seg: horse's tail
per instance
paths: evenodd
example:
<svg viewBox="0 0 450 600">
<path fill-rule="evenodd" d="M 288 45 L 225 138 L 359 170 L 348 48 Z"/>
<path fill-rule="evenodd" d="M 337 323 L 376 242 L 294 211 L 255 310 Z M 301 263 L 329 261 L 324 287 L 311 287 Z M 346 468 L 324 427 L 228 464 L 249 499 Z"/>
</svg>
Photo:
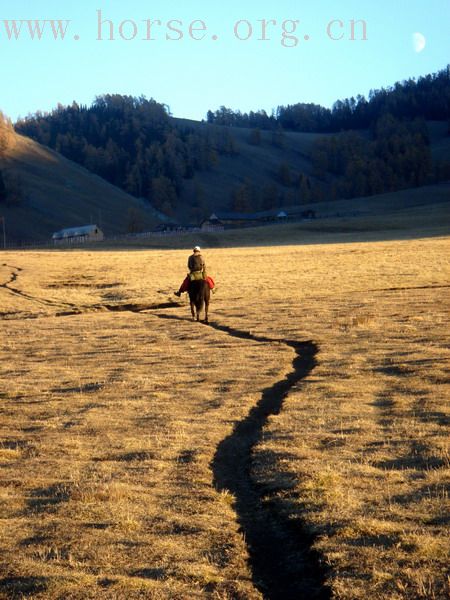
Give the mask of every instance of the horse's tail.
<svg viewBox="0 0 450 600">
<path fill-rule="evenodd" d="M 198 295 L 195 302 L 196 309 L 199 313 L 202 311 L 204 303 L 204 296 L 203 289 Z"/>
<path fill-rule="evenodd" d="M 207 302 L 209 298 L 209 288 L 208 283 L 205 279 L 201 282 L 202 284 L 198 298 L 198 300 L 199 306 L 197 307 L 199 311 L 203 310 L 204 305 L 206 306 Z"/>
<path fill-rule="evenodd" d="M 208 284 L 203 280 L 199 280 L 195 281 L 192 281 L 191 284 L 195 289 L 193 296 L 194 305 L 198 313 L 202 310 L 205 302 L 205 284 Z"/>
</svg>

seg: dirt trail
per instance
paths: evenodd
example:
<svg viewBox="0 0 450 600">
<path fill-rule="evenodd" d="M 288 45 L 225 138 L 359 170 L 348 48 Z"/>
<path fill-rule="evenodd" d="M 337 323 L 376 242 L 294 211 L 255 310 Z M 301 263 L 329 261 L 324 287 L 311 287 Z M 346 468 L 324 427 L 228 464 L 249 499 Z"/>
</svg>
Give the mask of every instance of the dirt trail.
<svg viewBox="0 0 450 600">
<path fill-rule="evenodd" d="M 316 553 L 311 550 L 313 539 L 298 522 L 293 522 L 281 514 L 274 503 L 264 501 L 265 492 L 254 483 L 251 473 L 252 450 L 260 440 L 269 416 L 279 414 L 292 387 L 296 385 L 314 369 L 318 346 L 312 341 L 299 342 L 285 339 L 274 339 L 255 335 L 210 321 L 209 327 L 233 337 L 271 344 L 283 344 L 292 348 L 295 353 L 291 371 L 281 380 L 264 390 L 258 403 L 250 411 L 246 418 L 236 424 L 232 433 L 219 444 L 211 465 L 214 477 L 214 485 L 218 491 L 229 491 L 235 498 L 235 508 L 248 548 L 254 584 L 267 600 L 309 600 L 330 598 L 330 590 L 324 585 L 325 572 Z M 186 320 L 176 316 L 161 314 L 160 318 L 174 320 Z"/>
<path fill-rule="evenodd" d="M 17 280 L 22 268 L 16 267 L 11 266 L 4 263 L 3 266 L 11 269 L 11 273 L 8 281 L 4 283 L 0 284 L 0 288 L 2 288 L 8 291 L 12 294 L 18 296 L 35 303 L 41 304 L 47 306 L 65 306 L 76 307 L 73 304 L 64 302 L 56 302 L 45 298 L 41 298 L 27 294 L 27 293 L 19 289 L 12 286 Z"/>
<path fill-rule="evenodd" d="M 11 285 L 17 280 L 22 268 L 4 265 L 12 270 L 8 280 L 4 283 L 0 284 L 0 289 L 2 288 L 13 294 L 32 302 L 56 309 L 56 312 L 35 314 L 31 313 L 17 312 L 0 312 L 0 319 L 11 320 L 22 320 L 44 318 L 52 316 L 60 317 L 73 316 L 87 313 L 107 311 L 114 312 L 132 312 L 137 313 L 151 310 L 173 308 L 179 307 L 179 303 L 174 302 L 152 303 L 137 303 L 115 304 L 100 303 L 87 305 L 79 305 L 62 301 L 56 301 L 31 295 Z"/>
<path fill-rule="evenodd" d="M 232 433 L 220 443 L 212 464 L 215 484 L 218 490 L 228 489 L 236 498 L 236 511 L 246 539 L 250 556 L 254 583 L 267 599 L 299 599 L 330 598 L 329 592 L 324 586 L 324 572 L 317 555 L 311 551 L 312 538 L 298 525 L 290 521 L 279 512 L 274 505 L 263 501 L 264 491 L 258 488 L 252 480 L 251 472 L 252 450 L 260 440 L 268 417 L 279 413 L 291 388 L 308 375 L 314 368 L 318 347 L 313 341 L 299 342 L 284 339 L 276 340 L 253 335 L 224 326 L 213 324 L 214 328 L 232 336 L 270 344 L 282 343 L 294 349 L 293 369 L 284 379 L 265 389 L 258 403 L 243 421 L 237 423 Z"/>
</svg>

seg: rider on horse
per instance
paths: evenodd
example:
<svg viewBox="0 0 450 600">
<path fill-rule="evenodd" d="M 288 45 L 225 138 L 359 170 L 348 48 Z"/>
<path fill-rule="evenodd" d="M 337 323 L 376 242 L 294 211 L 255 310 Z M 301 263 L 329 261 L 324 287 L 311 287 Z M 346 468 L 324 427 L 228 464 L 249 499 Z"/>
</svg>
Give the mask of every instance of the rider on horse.
<svg viewBox="0 0 450 600">
<path fill-rule="evenodd" d="M 186 278 L 185 278 L 178 291 L 174 292 L 176 296 L 180 297 L 182 292 L 187 292 L 189 288 L 189 284 L 191 280 L 203 279 L 206 280 L 210 289 L 214 289 L 214 282 L 212 278 L 206 274 L 206 263 L 201 253 L 201 249 L 199 246 L 195 246 L 193 250 L 193 254 L 189 256 L 188 265 L 189 272 Z"/>
</svg>

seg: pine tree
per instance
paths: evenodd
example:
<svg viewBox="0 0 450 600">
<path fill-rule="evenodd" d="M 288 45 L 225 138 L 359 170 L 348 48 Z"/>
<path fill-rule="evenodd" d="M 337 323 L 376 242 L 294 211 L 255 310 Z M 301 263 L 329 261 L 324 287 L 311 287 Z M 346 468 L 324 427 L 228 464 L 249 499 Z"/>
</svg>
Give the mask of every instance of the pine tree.
<svg viewBox="0 0 450 600">
<path fill-rule="evenodd" d="M 127 218 L 127 233 L 138 233 L 143 231 L 144 229 L 143 216 L 141 212 L 131 206 L 128 211 Z"/>
<path fill-rule="evenodd" d="M 150 198 L 154 207 L 169 215 L 173 216 L 177 201 L 177 196 L 175 188 L 172 182 L 166 176 L 160 176 L 153 179 L 151 183 Z"/>
<path fill-rule="evenodd" d="M 312 198 L 311 183 L 308 177 L 302 172 L 299 177 L 298 184 L 298 204 L 308 204 Z"/>
<path fill-rule="evenodd" d="M 281 127 L 272 132 L 271 141 L 272 145 L 280 149 L 284 148 L 286 143 L 286 137 Z"/>
<path fill-rule="evenodd" d="M 262 208 L 265 210 L 269 210 L 277 207 L 278 203 L 278 192 L 277 187 L 274 183 L 269 183 L 264 186 L 262 192 Z"/>
<path fill-rule="evenodd" d="M 277 177 L 279 182 L 283 185 L 287 187 L 291 185 L 292 181 L 291 171 L 290 166 L 288 163 L 284 162 L 279 165 L 279 167 Z"/>
<path fill-rule="evenodd" d="M 244 213 L 253 211 L 255 207 L 256 195 L 256 191 L 255 187 L 252 182 L 248 179 L 247 179 L 232 192 L 232 206 L 233 210 L 237 212 Z"/>
<path fill-rule="evenodd" d="M 259 146 L 261 145 L 262 139 L 261 133 L 260 129 L 252 129 L 249 135 L 248 140 L 248 141 L 250 145 Z"/>
</svg>

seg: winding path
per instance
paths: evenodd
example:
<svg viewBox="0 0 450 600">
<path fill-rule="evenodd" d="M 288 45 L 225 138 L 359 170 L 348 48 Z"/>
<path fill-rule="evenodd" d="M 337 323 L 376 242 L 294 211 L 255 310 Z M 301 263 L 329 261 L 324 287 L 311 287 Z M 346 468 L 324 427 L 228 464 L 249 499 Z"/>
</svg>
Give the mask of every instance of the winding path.
<svg viewBox="0 0 450 600">
<path fill-rule="evenodd" d="M 284 339 L 274 339 L 255 335 L 210 321 L 209 326 L 230 336 L 270 344 L 283 344 L 293 349 L 295 354 L 292 364 L 293 369 L 281 380 L 264 390 L 259 401 L 250 411 L 246 418 L 236 424 L 232 433 L 219 444 L 211 465 L 214 477 L 214 485 L 218 491 L 229 491 L 235 498 L 235 510 L 247 545 L 254 584 L 267 600 L 309 600 L 330 598 L 330 590 L 324 585 L 325 572 L 317 554 L 311 550 L 313 539 L 298 522 L 288 518 L 279 512 L 275 504 L 264 500 L 265 492 L 256 485 L 251 476 L 252 451 L 260 440 L 269 416 L 279 414 L 292 387 L 296 385 L 310 373 L 316 365 L 317 345 L 311 341 L 300 342 Z M 172 315 L 158 315 L 162 319 L 185 320 Z"/>
<path fill-rule="evenodd" d="M 329 594 L 324 587 L 324 574 L 316 554 L 310 551 L 312 540 L 301 527 L 281 514 L 273 504 L 263 502 L 263 491 L 253 484 L 251 473 L 252 450 L 261 439 L 268 417 L 279 413 L 291 388 L 313 370 L 318 349 L 313 341 L 299 342 L 287 340 L 278 340 L 294 350 L 293 369 L 284 379 L 265 389 L 258 404 L 250 411 L 247 417 L 236 425 L 232 433 L 219 444 L 212 465 L 217 490 L 227 489 L 236 497 L 236 511 L 246 539 L 250 556 L 254 583 L 268 599 L 298 599 L 329 598 Z M 233 336 L 271 344 L 278 341 L 254 336 L 222 326 L 213 326 Z"/>
</svg>

